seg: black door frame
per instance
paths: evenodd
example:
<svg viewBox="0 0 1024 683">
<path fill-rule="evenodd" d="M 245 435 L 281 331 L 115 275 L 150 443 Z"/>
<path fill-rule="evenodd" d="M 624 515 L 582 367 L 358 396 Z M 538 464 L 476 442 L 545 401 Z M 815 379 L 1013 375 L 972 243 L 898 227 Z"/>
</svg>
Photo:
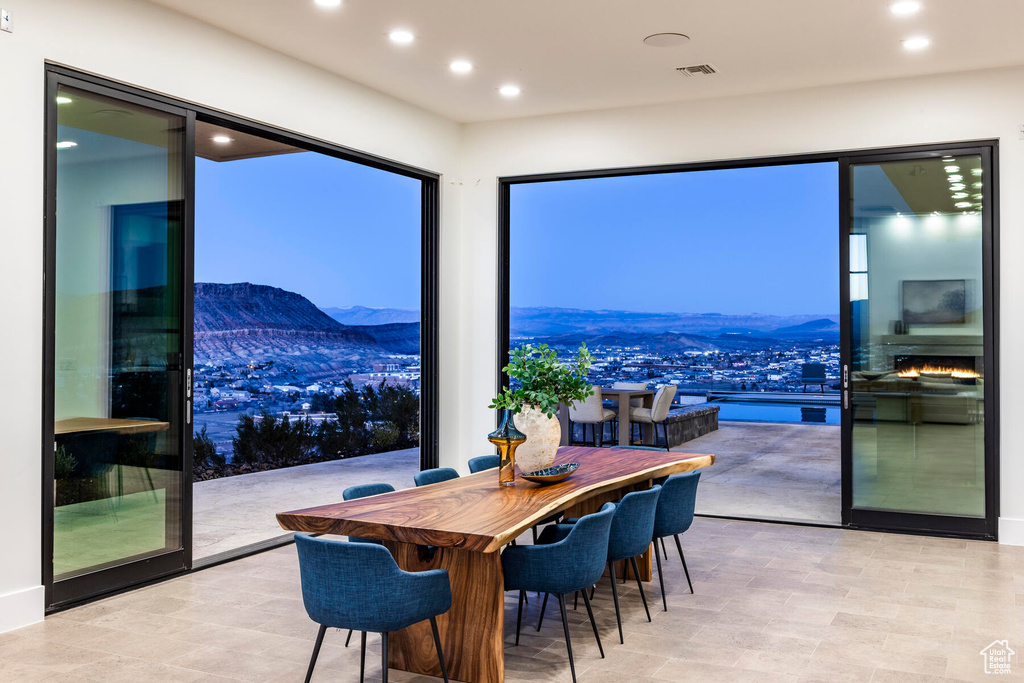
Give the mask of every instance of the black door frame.
<svg viewBox="0 0 1024 683">
<path fill-rule="evenodd" d="M 999 197 L 998 140 L 981 141 L 873 151 L 840 157 L 841 309 L 841 350 L 843 367 L 842 390 L 842 521 L 844 526 L 933 535 L 996 540 L 998 533 L 999 498 L 999 422 L 998 253 L 998 205 Z M 984 191 L 987 199 L 982 206 L 982 265 L 984 384 L 985 494 L 985 518 L 977 518 L 878 510 L 855 509 L 853 503 L 853 405 L 850 378 L 852 351 L 849 252 L 849 237 L 852 233 L 852 167 L 857 165 L 966 155 L 980 155 L 984 178 L 989 178 Z"/>
<path fill-rule="evenodd" d="M 180 475 L 181 497 L 181 548 L 155 554 L 149 553 L 137 560 L 126 558 L 115 566 L 96 570 L 55 583 L 53 573 L 54 529 L 54 484 L 53 457 L 55 440 L 54 427 L 56 260 L 57 91 L 60 85 L 182 117 L 184 124 L 182 181 L 185 189 L 183 213 L 180 217 L 182 233 L 179 278 L 191 277 L 191 197 L 188 189 L 193 181 L 194 163 L 194 113 L 169 103 L 157 101 L 138 93 L 127 93 L 73 74 L 59 73 L 48 69 L 46 73 L 46 112 L 44 200 L 44 270 L 42 452 L 42 513 L 43 517 L 42 574 L 46 606 L 48 610 L 120 590 L 140 582 L 184 571 L 191 565 L 192 531 L 190 516 L 192 503 L 191 476 L 192 448 L 191 427 L 186 406 L 181 406 L 181 448 L 182 466 Z M 191 370 L 191 315 L 183 308 L 180 355 L 182 383 Z M 184 286 L 180 302 L 183 307 L 192 299 Z"/>
<path fill-rule="evenodd" d="M 990 166 L 991 185 L 985 187 L 989 198 L 983 207 L 984 245 L 984 303 L 986 383 L 986 426 L 986 516 L 983 530 L 973 523 L 953 524 L 947 529 L 935 527 L 934 520 L 923 520 L 907 515 L 900 519 L 877 519 L 859 514 L 855 521 L 850 513 L 852 500 L 852 423 L 844 407 L 841 431 L 842 449 L 842 524 L 853 528 L 996 539 L 999 509 L 998 303 L 999 299 L 998 260 L 999 250 L 998 209 L 999 193 L 998 170 L 998 139 L 978 140 L 752 158 L 506 176 L 497 178 L 497 236 L 496 391 L 508 382 L 502 368 L 507 365 L 510 339 L 510 312 L 511 186 L 521 184 L 584 179 L 829 162 L 837 162 L 839 190 L 838 220 L 840 297 L 839 306 L 841 330 L 840 341 L 841 363 L 844 368 L 850 365 L 848 208 L 851 197 L 847 178 L 850 164 L 881 156 L 906 155 L 910 158 L 943 156 L 951 150 L 985 150 Z"/>
<path fill-rule="evenodd" d="M 438 173 L 273 126 L 48 62 L 45 66 L 44 205 L 44 229 L 43 376 L 41 436 L 42 504 L 43 525 L 41 559 L 46 611 L 50 612 L 192 570 L 192 485 L 191 390 L 186 391 L 187 419 L 183 420 L 182 517 L 182 549 L 53 583 L 53 528 L 54 506 L 53 469 L 55 348 L 54 350 L 56 201 L 57 87 L 64 85 L 185 117 L 185 196 L 183 248 L 184 320 L 182 333 L 183 375 L 192 378 L 194 247 L 195 122 L 200 119 L 337 158 L 416 179 L 421 183 L 421 196 L 420 467 L 426 469 L 439 466 L 439 288 L 440 177 Z"/>
</svg>

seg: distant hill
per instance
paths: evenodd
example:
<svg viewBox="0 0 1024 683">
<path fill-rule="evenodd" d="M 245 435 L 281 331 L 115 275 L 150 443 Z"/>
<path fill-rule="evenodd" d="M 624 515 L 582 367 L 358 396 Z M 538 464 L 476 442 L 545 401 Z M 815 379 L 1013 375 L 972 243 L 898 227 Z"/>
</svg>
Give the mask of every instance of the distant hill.
<svg viewBox="0 0 1024 683">
<path fill-rule="evenodd" d="M 365 326 L 370 325 L 382 325 L 398 323 L 420 323 L 420 311 L 412 309 L 380 308 L 373 308 L 361 306 L 354 306 L 347 308 L 328 307 L 320 310 L 335 320 L 345 325 Z"/>
<path fill-rule="evenodd" d="M 356 370 L 363 365 L 368 357 L 374 358 L 396 352 L 408 353 L 410 338 L 418 338 L 418 324 L 353 327 L 339 323 L 299 294 L 274 287 L 249 283 L 222 284 L 214 283 L 195 283 L 195 362 L 234 363 L 249 361 L 275 360 L 313 378 Z"/>
<path fill-rule="evenodd" d="M 609 310 L 595 310 L 535 307 L 531 308 L 512 307 L 510 314 L 512 337 L 555 337 L 563 335 L 588 336 L 593 337 L 612 334 L 672 334 L 709 337 L 744 335 L 763 338 L 788 339 L 790 334 L 796 334 L 799 340 L 811 329 L 799 329 L 806 324 L 826 321 L 834 325 L 838 335 L 838 323 L 828 316 L 812 315 L 779 316 L 762 314 L 730 315 L 715 313 L 698 314 L 676 313 L 657 313 Z"/>
<path fill-rule="evenodd" d="M 770 337 L 789 340 L 804 339 L 810 340 L 838 338 L 840 327 L 838 322 L 827 318 L 821 318 L 797 325 L 779 328 L 769 333 Z"/>
<path fill-rule="evenodd" d="M 418 321 L 414 323 L 400 323 L 365 326 L 352 326 L 352 330 L 363 332 L 373 337 L 379 346 L 386 351 L 393 353 L 414 355 L 419 353 L 420 345 L 420 325 Z"/>
</svg>

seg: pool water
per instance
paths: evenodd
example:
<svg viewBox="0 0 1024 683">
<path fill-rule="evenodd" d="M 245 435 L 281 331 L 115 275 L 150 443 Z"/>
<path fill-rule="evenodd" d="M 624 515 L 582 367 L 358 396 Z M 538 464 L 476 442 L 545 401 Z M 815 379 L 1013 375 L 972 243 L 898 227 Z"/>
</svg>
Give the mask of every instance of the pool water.
<svg viewBox="0 0 1024 683">
<path fill-rule="evenodd" d="M 720 406 L 719 419 L 726 421 L 747 421 L 834 424 L 840 424 L 840 408 L 836 406 L 800 405 L 764 402 L 738 402 L 716 401 L 711 404 Z"/>
</svg>

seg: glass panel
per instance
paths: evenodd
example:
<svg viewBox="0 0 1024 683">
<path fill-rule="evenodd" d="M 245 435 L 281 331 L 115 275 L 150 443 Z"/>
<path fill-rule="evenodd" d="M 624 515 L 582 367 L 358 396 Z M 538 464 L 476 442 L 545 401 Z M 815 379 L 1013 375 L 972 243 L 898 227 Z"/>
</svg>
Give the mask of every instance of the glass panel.
<svg viewBox="0 0 1024 683">
<path fill-rule="evenodd" d="M 58 97 L 54 427 L 55 441 L 54 579 L 59 580 L 181 547 L 182 258 L 181 253 L 184 119 L 62 86 Z"/>
<path fill-rule="evenodd" d="M 853 504 L 856 508 L 984 518 L 984 399 L 982 251 L 982 159 L 976 155 L 863 164 L 852 168 L 851 292 L 853 460 Z"/>
</svg>

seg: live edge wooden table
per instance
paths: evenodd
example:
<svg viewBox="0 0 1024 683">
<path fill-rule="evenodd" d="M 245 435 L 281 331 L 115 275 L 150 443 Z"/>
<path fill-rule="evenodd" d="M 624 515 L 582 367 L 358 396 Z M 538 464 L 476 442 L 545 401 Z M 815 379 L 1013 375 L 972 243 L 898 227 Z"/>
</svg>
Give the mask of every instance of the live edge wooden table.
<svg viewBox="0 0 1024 683">
<path fill-rule="evenodd" d="M 587 514 L 631 491 L 650 488 L 652 479 L 708 466 L 714 462 L 714 455 L 607 448 L 561 447 L 556 462 L 580 462 L 580 468 L 565 481 L 544 487 L 518 478 L 514 487 L 498 487 L 496 469 L 444 482 L 361 499 L 277 514 L 278 523 L 286 530 L 374 538 L 383 541 L 403 570 L 416 571 L 443 568 L 449 571 L 453 602 L 450 611 L 437 618 L 450 678 L 471 683 L 502 683 L 504 679 L 504 591 L 500 549 L 549 515 L 562 511 L 573 516 Z M 440 677 L 429 624 L 424 622 L 390 635 L 390 668 Z M 650 580 L 650 548 L 643 573 Z"/>
</svg>

